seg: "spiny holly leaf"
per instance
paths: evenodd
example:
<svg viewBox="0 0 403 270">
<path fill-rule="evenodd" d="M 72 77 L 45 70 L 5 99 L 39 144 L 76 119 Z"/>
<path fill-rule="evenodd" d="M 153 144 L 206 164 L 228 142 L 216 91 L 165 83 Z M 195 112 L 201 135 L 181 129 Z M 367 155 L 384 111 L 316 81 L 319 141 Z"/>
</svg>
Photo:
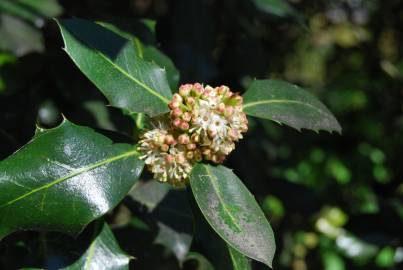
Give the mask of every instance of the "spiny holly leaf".
<svg viewBox="0 0 403 270">
<path fill-rule="evenodd" d="M 190 185 L 196 201 L 201 211 L 206 219 L 215 231 L 233 248 L 247 256 L 271 266 L 275 250 L 275 242 L 272 230 L 262 211 L 253 196 L 234 173 L 229 169 L 223 166 L 214 166 L 203 164 L 197 164 L 193 169 L 190 176 Z"/>
<path fill-rule="evenodd" d="M 27 230 L 34 229 L 59 231 L 74 234 L 78 233 L 91 221 L 101 216 L 118 204 L 128 192 L 139 176 L 144 164 L 137 158 L 138 154 L 132 145 L 124 144 L 113 144 L 111 140 L 89 128 L 75 125 L 65 119 L 60 126 L 48 130 L 38 129 L 36 135 L 28 144 L 11 156 L 0 162 L 0 239 L 8 234 L 18 230 Z"/>
<path fill-rule="evenodd" d="M 95 23 L 80 19 L 71 19 L 58 21 L 65 44 L 65 50 L 82 72 L 95 84 L 108 99 L 112 106 L 123 109 L 130 113 L 145 113 L 151 116 L 155 116 L 169 111 L 167 104 L 172 96 L 166 76 L 165 70 L 150 62 L 144 60 L 138 57 L 132 42 Z"/>
<path fill-rule="evenodd" d="M 325 130 L 330 132 L 335 131 L 341 133 L 341 128 L 337 120 L 327 108 L 315 97 L 298 86 L 283 81 L 273 80 L 256 80 L 251 85 L 244 95 L 244 112 L 249 115 L 272 120 L 281 123 L 288 125 L 298 130 L 302 128 L 314 130 L 314 131 Z"/>
<path fill-rule="evenodd" d="M 107 224 L 103 224 L 102 228 L 97 236 L 93 239 L 91 244 L 87 250 L 80 259 L 73 264 L 63 269 L 64 270 L 111 270 L 109 269 L 118 270 L 122 270 L 129 269 L 129 263 L 131 258 L 122 251 L 119 246 L 112 232 Z"/>
<path fill-rule="evenodd" d="M 233 248 L 229 245 L 228 246 L 228 250 L 230 255 L 234 270 L 251 270 L 252 268 L 250 259 L 245 256 Z"/>
<path fill-rule="evenodd" d="M 149 62 L 153 62 L 159 66 L 165 69 L 168 81 L 171 89 L 177 88 L 179 82 L 180 76 L 179 72 L 175 66 L 171 59 L 162 52 L 155 47 L 144 43 L 141 37 L 137 36 L 137 33 L 129 32 L 127 30 L 123 30 L 117 26 L 113 24 L 104 22 L 99 22 L 99 24 L 121 36 L 131 41 L 137 53 L 137 56 Z M 145 24 L 143 24 L 146 28 Z"/>
</svg>

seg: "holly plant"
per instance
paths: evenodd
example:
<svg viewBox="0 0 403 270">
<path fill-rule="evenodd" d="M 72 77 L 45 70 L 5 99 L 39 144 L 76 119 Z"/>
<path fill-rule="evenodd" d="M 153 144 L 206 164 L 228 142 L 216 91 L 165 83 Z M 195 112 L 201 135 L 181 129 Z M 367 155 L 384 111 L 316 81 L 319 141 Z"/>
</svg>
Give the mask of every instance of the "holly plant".
<svg viewBox="0 0 403 270">
<path fill-rule="evenodd" d="M 210 86 L 201 82 L 184 84 L 178 87 L 179 75 L 171 60 L 155 47 L 143 43 L 140 38 L 122 31 L 110 24 L 79 19 L 57 20 L 65 45 L 64 50 L 75 64 L 105 96 L 111 106 L 118 108 L 133 119 L 133 126 L 138 132 L 137 143 L 119 143 L 88 127 L 78 125 L 64 118 L 59 126 L 49 129 L 38 127 L 31 141 L 12 155 L 0 162 L 0 240 L 14 232 L 24 230 L 58 231 L 76 236 L 90 223 L 109 213 L 128 195 L 152 211 L 167 193 L 173 194 L 170 199 L 173 203 L 171 219 L 190 218 L 209 225 L 223 242 L 235 269 L 250 269 L 250 258 L 271 267 L 275 251 L 275 239 L 270 225 L 254 197 L 233 171 L 222 164 L 248 130 L 248 116 L 267 119 L 298 129 L 322 130 L 342 132 L 338 122 L 323 104 L 312 95 L 295 85 L 277 80 L 254 80 L 242 95 L 224 85 Z M 77 262 L 65 269 L 128 269 L 130 257 L 121 251 L 107 223 L 102 221 L 90 247 Z M 157 220 L 159 233 L 155 242 L 168 246 L 177 258 L 180 264 L 189 259 L 201 260 L 201 254 L 190 252 L 192 235 L 177 232 L 162 220 Z M 192 211 L 186 210 L 186 215 L 179 213 L 190 200 Z M 151 176 L 155 181 L 137 181 Z"/>
</svg>

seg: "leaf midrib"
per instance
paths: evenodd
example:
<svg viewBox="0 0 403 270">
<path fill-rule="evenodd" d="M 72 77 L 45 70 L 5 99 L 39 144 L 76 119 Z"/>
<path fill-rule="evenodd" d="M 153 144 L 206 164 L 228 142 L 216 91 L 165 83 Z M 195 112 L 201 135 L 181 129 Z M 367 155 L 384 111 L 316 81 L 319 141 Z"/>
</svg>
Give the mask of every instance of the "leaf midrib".
<svg viewBox="0 0 403 270">
<path fill-rule="evenodd" d="M 214 190 L 217 195 L 217 197 L 223 207 L 224 211 L 227 213 L 235 227 L 241 232 L 242 230 L 238 225 L 236 222 L 236 219 L 232 214 L 228 208 L 227 208 L 221 193 L 215 181 L 218 179 L 211 173 L 210 169 L 206 166 L 205 165 L 206 172 L 209 177 L 212 180 L 210 181 Z"/>
<path fill-rule="evenodd" d="M 20 196 L 1 205 L 0 204 L 0 208 L 2 208 L 13 204 L 29 196 L 45 189 L 49 189 L 53 186 L 63 182 L 78 175 L 89 171 L 106 164 L 111 163 L 120 159 L 124 159 L 124 158 L 136 155 L 138 153 L 136 150 L 132 150 L 116 156 L 97 162 L 93 164 L 76 170 L 65 176 L 55 180 L 42 186 L 36 188 Z"/>
<path fill-rule="evenodd" d="M 150 93 L 155 96 L 162 100 L 162 101 L 167 104 L 171 101 L 165 97 L 160 94 L 156 91 L 140 81 L 132 76 L 123 69 L 117 65 L 111 60 L 106 56 L 98 50 L 94 48 L 94 47 L 90 45 L 94 50 L 95 52 L 96 53 L 109 63 L 116 69 L 130 79 Z M 66 49 L 65 50 L 73 61 L 77 64 L 77 63 L 74 59 L 74 58 L 69 51 L 69 49 L 67 45 L 67 41 L 64 35 L 63 31 L 61 31 L 63 39 L 64 40 Z M 78 39 L 80 39 L 73 34 L 72 32 L 71 35 Z M 67 28 L 66 31 L 68 31 Z"/>
<path fill-rule="evenodd" d="M 160 94 L 156 91 L 145 84 L 139 80 L 132 76 L 123 69 L 117 65 L 111 60 L 102 53 L 100 51 L 96 51 L 97 55 L 98 54 L 104 59 L 108 62 L 116 69 L 130 79 L 143 88 L 151 94 L 157 97 L 167 104 L 169 103 L 169 100 Z"/>
<path fill-rule="evenodd" d="M 265 104 L 276 103 L 280 103 L 297 104 L 309 107 L 317 111 L 321 114 L 327 114 L 327 113 L 317 107 L 314 106 L 308 103 L 306 103 L 299 101 L 293 100 L 277 99 L 274 99 L 270 100 L 264 100 L 252 102 L 247 103 L 243 105 L 243 109 L 244 109 L 255 106 Z"/>
</svg>

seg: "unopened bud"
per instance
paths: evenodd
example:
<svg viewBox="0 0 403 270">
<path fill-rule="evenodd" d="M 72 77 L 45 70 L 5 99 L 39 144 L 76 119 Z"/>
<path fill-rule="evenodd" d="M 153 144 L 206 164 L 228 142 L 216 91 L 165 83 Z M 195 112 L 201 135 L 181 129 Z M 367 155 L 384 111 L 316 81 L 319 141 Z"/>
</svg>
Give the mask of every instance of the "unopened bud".
<svg viewBox="0 0 403 270">
<path fill-rule="evenodd" d="M 173 125 L 174 126 L 179 128 L 182 122 L 180 118 L 175 118 L 177 119 L 174 119 L 172 123 Z"/>
<path fill-rule="evenodd" d="M 165 143 L 168 145 L 171 145 L 175 143 L 175 140 L 173 136 L 169 134 L 170 135 L 166 135 L 165 139 Z"/>
<path fill-rule="evenodd" d="M 191 138 L 192 142 L 197 143 L 201 142 L 200 141 L 200 135 L 199 135 L 195 133 L 193 134 L 192 134 Z"/>
<path fill-rule="evenodd" d="M 179 143 L 184 145 L 188 144 L 190 140 L 188 135 L 187 134 L 183 134 L 178 137 L 178 141 Z"/>
<path fill-rule="evenodd" d="M 162 144 L 160 147 L 161 151 L 166 152 L 169 150 L 169 146 L 166 144 Z"/>
<path fill-rule="evenodd" d="M 179 89 L 179 94 L 183 97 L 185 97 L 189 95 L 190 93 L 190 91 L 192 87 L 192 85 L 188 84 L 184 84 L 186 85 L 181 85 Z"/>
<path fill-rule="evenodd" d="M 175 101 L 179 102 L 180 104 L 183 100 L 183 98 L 177 93 L 176 92 L 173 96 L 172 100 Z"/>
<path fill-rule="evenodd" d="M 175 157 L 172 155 L 169 154 L 165 156 L 165 161 L 170 164 L 171 164 L 175 161 Z"/>
<path fill-rule="evenodd" d="M 224 113 L 226 108 L 225 104 L 224 103 L 220 103 L 217 108 L 217 109 L 220 113 Z"/>
<path fill-rule="evenodd" d="M 227 106 L 225 109 L 224 115 L 227 117 L 233 116 L 232 115 L 234 111 L 234 108 L 231 106 Z"/>
<path fill-rule="evenodd" d="M 196 83 L 194 84 L 192 89 L 194 94 L 197 96 L 201 95 L 203 92 L 203 87 L 200 83 Z"/>
<path fill-rule="evenodd" d="M 176 118 L 182 115 L 182 110 L 179 108 L 174 108 L 172 111 L 172 115 L 175 119 Z"/>
<path fill-rule="evenodd" d="M 174 101 L 172 101 L 167 105 L 172 109 L 179 108 L 181 104 L 180 102 L 176 101 L 172 100 Z"/>
<path fill-rule="evenodd" d="M 221 95 L 229 91 L 229 88 L 227 86 L 221 85 L 223 86 L 218 87 L 217 93 L 220 95 Z"/>
<path fill-rule="evenodd" d="M 182 155 L 177 155 L 176 158 L 176 162 L 180 164 L 182 164 L 186 162 L 185 157 Z"/>
<path fill-rule="evenodd" d="M 198 162 L 202 161 L 202 156 L 200 152 L 201 151 L 195 151 L 194 156 L 194 160 L 195 158 L 196 162 Z"/>
<path fill-rule="evenodd" d="M 195 99 L 193 97 L 190 97 L 186 98 L 186 103 L 191 106 L 193 106 L 195 103 Z"/>
<path fill-rule="evenodd" d="M 187 144 L 186 146 L 188 150 L 192 150 L 196 149 L 196 144 L 192 143 Z"/>
<path fill-rule="evenodd" d="M 189 159 L 193 159 L 194 157 L 194 153 L 192 151 L 188 151 L 186 154 L 186 158 Z"/>
<path fill-rule="evenodd" d="M 182 121 L 180 125 L 180 128 L 183 130 L 188 130 L 189 128 L 189 123 L 188 123 L 184 121 Z"/>
</svg>

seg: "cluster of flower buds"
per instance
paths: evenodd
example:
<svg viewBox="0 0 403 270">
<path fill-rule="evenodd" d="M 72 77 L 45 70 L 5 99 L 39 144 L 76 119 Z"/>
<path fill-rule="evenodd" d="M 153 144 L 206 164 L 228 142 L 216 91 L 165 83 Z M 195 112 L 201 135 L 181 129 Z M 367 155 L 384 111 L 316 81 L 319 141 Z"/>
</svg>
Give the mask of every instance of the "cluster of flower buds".
<svg viewBox="0 0 403 270">
<path fill-rule="evenodd" d="M 210 86 L 203 87 L 200 83 L 182 85 L 169 104 L 170 111 L 169 116 L 169 124 L 164 128 L 158 128 L 148 131 L 141 136 L 139 149 L 143 154 L 143 158 L 156 179 L 174 184 L 184 184 L 185 180 L 189 174 L 193 165 L 197 162 L 205 160 L 217 163 L 222 163 L 226 157 L 235 147 L 235 142 L 242 138 L 242 133 L 247 132 L 247 119 L 242 110 L 242 97 L 230 91 L 229 87 L 223 86 L 214 88 Z"/>
</svg>

